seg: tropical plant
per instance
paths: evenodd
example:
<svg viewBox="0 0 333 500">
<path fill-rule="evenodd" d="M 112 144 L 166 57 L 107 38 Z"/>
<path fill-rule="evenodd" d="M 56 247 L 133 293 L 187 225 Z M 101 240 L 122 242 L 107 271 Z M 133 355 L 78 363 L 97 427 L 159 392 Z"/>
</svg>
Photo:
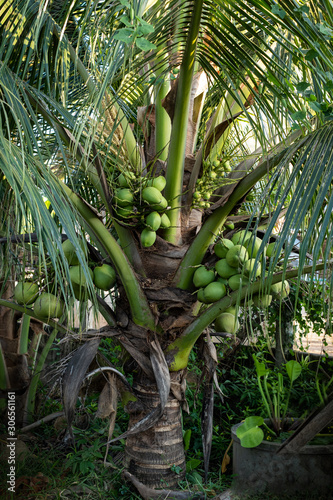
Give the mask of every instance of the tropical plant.
<svg viewBox="0 0 333 500">
<path fill-rule="evenodd" d="M 250 448 L 258 446 L 264 440 L 264 433 L 260 426 L 263 425 L 270 431 L 270 437 L 275 436 L 279 436 L 282 431 L 286 430 L 286 417 L 288 409 L 289 401 L 294 381 L 298 378 L 301 373 L 302 369 L 301 365 L 295 360 L 289 360 L 284 366 L 290 382 L 288 389 L 284 388 L 283 376 L 281 372 L 277 373 L 273 380 L 269 379 L 270 371 L 263 362 L 260 362 L 253 354 L 257 376 L 257 382 L 262 400 L 266 413 L 267 419 L 269 419 L 272 429 L 266 425 L 263 418 L 255 416 L 247 417 L 243 423 L 237 429 L 237 434 L 243 447 Z"/>
<path fill-rule="evenodd" d="M 65 310 L 71 311 L 71 297 L 79 298 L 84 312 L 88 297 L 108 321 L 111 333 L 128 354 L 123 370 L 136 374 L 131 389 L 123 378 L 122 399 L 130 414 L 129 430 L 119 438 L 127 438 L 125 464 L 129 471 L 148 486 L 175 485 L 186 471 L 181 423 L 181 406 L 185 406 L 185 376 L 189 355 L 194 345 L 214 320 L 229 308 L 259 294 L 267 294 L 271 286 L 306 273 L 329 273 L 332 236 L 332 88 L 331 27 L 333 16 L 328 0 L 309 5 L 286 0 L 279 4 L 262 0 L 240 1 L 136 1 L 46 2 L 1 0 L 0 19 L 2 40 L 0 51 L 1 142 L 0 167 L 11 191 L 16 212 L 21 212 L 31 228 L 21 239 L 9 227 L 7 234 L 15 251 L 19 241 L 29 243 L 27 253 L 36 247 L 39 263 L 32 278 L 39 289 L 64 302 Z M 216 279 L 211 248 L 216 239 L 229 235 L 234 225 L 253 231 L 245 251 L 254 257 L 245 286 L 242 271 L 235 291 Z M 205 467 L 207 475 L 211 442 L 215 360 L 213 346 L 206 340 L 203 427 Z M 95 270 L 103 262 L 113 267 L 117 276 L 113 309 L 96 292 L 90 266 Z M 55 320 L 57 302 L 42 308 L 40 295 L 37 308 L 1 298 L 0 304 L 37 319 L 43 310 L 43 321 L 65 333 L 69 327 Z M 193 285 L 193 275 L 201 264 L 214 275 L 212 283 L 200 280 Z M 286 269 L 298 237 L 302 238 L 298 268 Z M 81 375 L 99 345 L 94 343 L 82 363 L 84 350 L 77 353 Z M 277 240 L 270 260 L 263 259 L 267 243 Z M 285 221 L 278 237 L 271 234 L 282 213 Z M 231 261 L 236 269 L 247 254 L 242 250 Z M 194 290 L 203 286 L 202 301 L 197 301 Z M 67 237 L 73 246 L 69 253 L 61 241 Z M 285 258 L 277 274 L 276 267 L 283 250 Z M 313 263 L 306 267 L 311 250 Z M 72 406 L 66 413 L 70 420 Z"/>
</svg>

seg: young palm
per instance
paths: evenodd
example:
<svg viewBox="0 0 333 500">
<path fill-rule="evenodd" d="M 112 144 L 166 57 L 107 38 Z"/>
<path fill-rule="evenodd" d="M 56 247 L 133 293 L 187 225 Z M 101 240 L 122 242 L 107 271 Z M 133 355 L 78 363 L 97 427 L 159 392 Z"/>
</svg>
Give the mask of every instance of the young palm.
<svg viewBox="0 0 333 500">
<path fill-rule="evenodd" d="M 110 332 L 129 354 L 132 361 L 125 364 L 125 372 L 135 372 L 135 381 L 130 398 L 123 388 L 130 417 L 129 430 L 121 437 L 127 437 L 125 464 L 128 470 L 149 486 L 175 485 L 186 469 L 181 424 L 181 406 L 185 406 L 185 376 L 191 349 L 204 332 L 226 309 L 280 281 L 322 268 L 327 272 L 332 236 L 331 88 L 330 32 L 331 14 L 324 1 L 311 9 L 286 0 L 277 5 L 259 0 L 246 2 L 135 2 L 47 3 L 19 1 L 13 3 L 2 0 L 1 92 L 2 118 L 0 167 L 16 198 L 17 210 L 29 215 L 38 244 L 42 274 L 36 278 L 70 307 L 70 296 L 77 295 L 62 245 L 61 231 L 72 242 L 85 280 L 83 304 L 89 297 L 108 321 Z M 260 225 L 262 239 L 255 265 L 261 260 L 282 209 L 285 220 L 273 257 L 269 262 L 269 277 L 229 293 L 208 307 L 197 302 L 192 278 L 198 266 L 205 262 L 210 269 L 215 262 L 208 250 L 232 218 L 256 230 Z M 111 264 L 117 275 L 117 298 L 112 309 L 97 295 L 88 266 L 86 248 L 78 243 L 89 239 L 89 255 L 95 269 L 102 262 Z M 205 468 L 207 474 L 211 440 L 214 363 L 211 343 L 207 341 L 205 358 L 210 368 L 206 373 L 203 425 Z M 288 260 L 299 234 L 306 229 L 297 269 L 287 270 Z M 36 310 L 2 299 L 0 303 L 36 318 Z M 281 272 L 272 276 L 283 249 L 285 260 Z M 320 227 L 316 245 L 311 248 L 314 225 Z M 309 248 L 313 249 L 313 266 L 306 267 Z M 73 399 L 68 397 L 66 411 L 71 419 Z M 245 200 L 252 189 L 255 193 L 255 205 Z M 58 329 L 66 329 L 51 318 L 45 320 Z M 324 263 L 318 263 L 325 242 Z"/>
</svg>

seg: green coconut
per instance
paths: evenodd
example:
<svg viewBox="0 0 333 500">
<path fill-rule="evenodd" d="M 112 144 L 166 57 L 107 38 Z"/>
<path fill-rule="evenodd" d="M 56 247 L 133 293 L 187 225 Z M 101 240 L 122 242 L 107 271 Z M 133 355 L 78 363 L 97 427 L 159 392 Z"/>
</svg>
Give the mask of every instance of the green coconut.
<svg viewBox="0 0 333 500">
<path fill-rule="evenodd" d="M 133 205 L 128 205 L 125 207 L 118 207 L 116 208 L 116 212 L 118 216 L 124 218 L 128 218 L 133 216 Z"/>
<path fill-rule="evenodd" d="M 229 313 L 235 316 L 236 317 L 237 312 L 237 308 L 235 306 L 231 306 L 229 307 L 223 312 L 228 313 Z"/>
<path fill-rule="evenodd" d="M 134 196 L 131 190 L 127 188 L 121 188 L 123 189 L 118 189 L 115 194 L 115 197 L 117 205 L 121 207 L 125 207 L 132 204 L 134 199 Z"/>
<path fill-rule="evenodd" d="M 153 212 L 152 212 L 147 216 L 145 220 L 146 224 L 151 230 L 156 231 L 160 228 L 161 222 L 161 217 L 159 213 L 155 211 Z"/>
<path fill-rule="evenodd" d="M 253 296 L 253 304 L 258 307 L 261 308 L 266 308 L 271 304 L 272 300 L 272 295 L 264 295 L 258 296 L 260 295 L 257 295 Z"/>
<path fill-rule="evenodd" d="M 116 273 L 112 266 L 106 264 L 101 265 L 103 266 L 98 266 L 94 268 L 93 275 L 93 281 L 96 287 L 102 290 L 106 291 L 111 289 L 114 285 L 116 281 Z"/>
<path fill-rule="evenodd" d="M 248 252 L 244 246 L 238 244 L 233 247 L 229 250 L 228 251 L 226 255 L 226 260 L 229 265 L 230 266 L 236 268 L 243 265 L 249 258 Z"/>
<path fill-rule="evenodd" d="M 164 211 L 167 208 L 168 204 L 168 203 L 165 197 L 163 196 L 162 195 L 160 202 L 158 204 L 152 205 L 152 208 L 156 208 L 154 209 L 160 212 Z"/>
<path fill-rule="evenodd" d="M 228 230 L 233 230 L 235 226 L 233 222 L 227 222 L 229 223 L 225 223 L 225 228 L 230 229 Z"/>
<path fill-rule="evenodd" d="M 223 278 L 219 276 L 216 280 L 216 281 L 225 284 L 223 285 L 227 285 L 228 283 L 228 279 L 224 278 Z"/>
<path fill-rule="evenodd" d="M 243 243 L 243 245 L 247 250 L 250 258 L 256 257 L 259 251 L 260 247 L 262 243 L 262 239 L 252 236 L 252 237 L 246 240 L 247 241 Z"/>
<path fill-rule="evenodd" d="M 290 287 L 289 282 L 285 280 L 286 281 L 276 283 L 276 284 L 271 285 L 270 292 L 271 290 L 272 295 L 281 299 L 284 299 L 289 295 L 290 291 Z"/>
<path fill-rule="evenodd" d="M 135 174 L 132 172 L 127 172 L 126 174 L 122 173 L 119 175 L 118 180 L 119 186 L 123 188 L 128 188 L 131 182 L 135 180 Z"/>
<path fill-rule="evenodd" d="M 230 313 L 225 312 L 218 316 L 215 320 L 215 330 L 219 332 L 226 332 L 232 334 L 236 333 L 236 332 L 239 328 L 239 322 L 236 316 Z"/>
<path fill-rule="evenodd" d="M 272 256 L 276 243 L 275 241 L 273 242 L 268 244 L 266 250 L 266 254 L 269 259 Z"/>
<path fill-rule="evenodd" d="M 213 282 L 215 278 L 215 274 L 214 270 L 208 270 L 205 266 L 201 266 L 196 269 L 196 270 L 193 276 L 193 282 L 196 288 L 201 288 L 206 286 L 212 282 Z"/>
<path fill-rule="evenodd" d="M 245 276 L 257 277 L 261 275 L 261 266 L 260 262 L 256 262 L 256 258 L 251 258 L 244 263 L 243 269 Z"/>
<path fill-rule="evenodd" d="M 167 214 L 162 214 L 161 219 L 161 223 L 160 227 L 164 229 L 169 228 L 171 224 L 170 220 Z"/>
<path fill-rule="evenodd" d="M 204 292 L 204 288 L 202 288 L 198 290 L 197 295 L 197 300 L 203 303 L 207 303 L 205 301 Z"/>
<path fill-rule="evenodd" d="M 150 187 L 145 187 L 142 191 L 142 199 L 147 203 L 150 205 L 159 205 L 161 202 L 163 197 L 162 196 L 161 192 L 156 188 L 152 186 L 148 186 Z"/>
<path fill-rule="evenodd" d="M 68 239 L 66 239 L 62 244 L 62 248 L 69 265 L 77 265 L 79 264 L 79 260 L 74 246 L 72 242 Z M 80 239 L 79 243 L 83 251 L 85 251 L 84 243 Z"/>
<path fill-rule="evenodd" d="M 233 234 L 231 240 L 234 244 L 235 245 L 241 244 L 244 245 L 245 241 L 251 237 L 252 235 L 252 233 L 250 231 L 242 230 Z"/>
<path fill-rule="evenodd" d="M 19 282 L 16 286 L 14 290 L 14 298 L 17 303 L 21 305 L 29 305 L 35 302 L 38 296 L 39 288 L 37 284 L 29 282 Z"/>
<path fill-rule="evenodd" d="M 148 228 L 144 228 L 141 234 L 141 243 L 144 248 L 146 248 L 150 247 L 155 243 L 156 239 L 156 232 Z"/>
<path fill-rule="evenodd" d="M 243 275 L 241 274 L 237 274 L 229 278 L 228 283 L 229 287 L 234 291 L 239 289 L 242 286 L 244 286 L 248 284 L 249 283 L 249 279 Z"/>
<path fill-rule="evenodd" d="M 72 266 L 69 271 L 69 275 L 72 283 L 81 287 L 86 287 L 87 285 L 87 280 L 81 265 L 75 265 L 77 266 Z M 92 280 L 93 280 L 93 271 L 89 268 L 88 267 L 88 271 L 90 275 Z"/>
<path fill-rule="evenodd" d="M 50 293 L 44 292 L 39 296 L 35 302 L 34 307 L 34 311 L 38 318 L 42 319 L 47 321 L 52 318 L 59 318 L 63 315 L 64 307 L 63 301 L 56 296 Z"/>
<path fill-rule="evenodd" d="M 166 178 L 163 176 L 158 176 L 158 177 L 151 179 L 149 179 L 147 185 L 150 186 L 154 187 L 160 191 L 160 192 L 163 191 L 164 188 L 166 184 Z"/>
<path fill-rule="evenodd" d="M 214 247 L 214 251 L 217 256 L 221 259 L 225 258 L 227 253 L 229 249 L 231 249 L 234 245 L 232 241 L 225 238 L 223 238 L 217 242 Z"/>
<path fill-rule="evenodd" d="M 207 303 L 212 303 L 217 301 L 224 297 L 226 294 L 226 289 L 225 285 L 216 281 L 209 283 L 203 290 L 203 296 L 206 304 Z"/>
<path fill-rule="evenodd" d="M 221 259 L 215 263 L 215 268 L 220 277 L 227 279 L 236 274 L 237 274 L 237 270 L 233 267 L 232 267 L 227 263 L 226 259 Z"/>
</svg>

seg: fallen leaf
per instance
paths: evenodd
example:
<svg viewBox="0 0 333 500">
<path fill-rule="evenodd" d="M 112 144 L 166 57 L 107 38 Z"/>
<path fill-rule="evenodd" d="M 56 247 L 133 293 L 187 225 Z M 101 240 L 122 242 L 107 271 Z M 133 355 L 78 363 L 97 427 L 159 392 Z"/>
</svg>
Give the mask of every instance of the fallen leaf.
<svg viewBox="0 0 333 500">
<path fill-rule="evenodd" d="M 228 451 L 229 451 L 233 443 L 233 441 L 232 439 L 224 455 L 221 466 L 221 471 L 223 475 L 227 470 L 227 467 L 229 464 L 231 460 L 229 454 L 228 456 Z"/>
</svg>

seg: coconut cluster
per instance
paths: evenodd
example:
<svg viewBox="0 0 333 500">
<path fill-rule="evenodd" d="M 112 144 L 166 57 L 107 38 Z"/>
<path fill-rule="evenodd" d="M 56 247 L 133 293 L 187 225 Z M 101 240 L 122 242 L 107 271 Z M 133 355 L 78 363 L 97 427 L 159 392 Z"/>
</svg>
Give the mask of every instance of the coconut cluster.
<svg viewBox="0 0 333 500">
<path fill-rule="evenodd" d="M 193 277 L 193 283 L 197 290 L 197 299 L 204 304 L 210 304 L 219 300 L 232 291 L 235 291 L 244 286 L 260 278 L 262 271 L 262 261 L 267 257 L 271 257 L 274 247 L 274 243 L 269 244 L 262 252 L 260 258 L 256 258 L 262 246 L 262 240 L 253 233 L 249 231 L 240 231 L 233 234 L 232 239 L 222 238 L 217 241 L 214 247 L 214 253 L 218 259 L 213 268 L 208 268 L 204 265 L 199 266 L 196 270 Z M 262 295 L 255 295 L 251 300 L 254 305 L 260 308 L 264 308 L 268 307 L 274 298 L 283 299 L 287 297 L 290 291 L 289 283 L 286 281 L 275 284 L 270 287 L 270 294 Z M 237 316 L 236 308 L 229 308 L 215 320 L 215 330 L 230 333 L 235 333 L 239 327 Z"/>
<path fill-rule="evenodd" d="M 160 229 L 167 229 L 170 225 L 170 221 L 166 212 L 168 204 L 166 199 L 162 194 L 166 184 L 166 180 L 164 176 L 159 176 L 152 178 L 136 179 L 134 172 L 128 172 L 119 174 L 117 181 L 117 188 L 114 195 L 114 200 L 115 214 L 121 221 L 129 224 L 133 227 L 138 227 L 141 231 L 141 243 L 144 248 L 150 247 L 155 243 L 156 237 L 156 232 Z"/>
<path fill-rule="evenodd" d="M 193 202 L 192 207 L 196 209 L 203 210 L 210 207 L 210 200 L 215 190 L 221 186 L 221 180 L 231 172 L 232 168 L 228 160 L 222 158 L 211 161 L 204 161 L 203 164 L 202 176 L 197 181 L 195 190 L 193 194 Z"/>
<path fill-rule="evenodd" d="M 64 302 L 59 295 L 40 290 L 36 283 L 27 281 L 21 281 L 16 286 L 14 292 L 14 299 L 18 304 L 28 306 L 33 305 L 33 309 L 38 318 L 45 322 L 52 318 L 60 318 L 64 312 Z M 70 266 L 69 271 L 69 276 L 74 294 L 75 298 L 80 301 L 86 301 L 88 294 L 88 283 L 87 278 L 80 263 L 74 246 L 71 241 L 67 239 L 62 244 L 62 248 L 65 256 Z M 94 266 L 94 269 L 87 267 L 92 281 L 99 290 L 107 291 L 113 288 L 116 282 L 116 273 L 112 266 L 105 264 Z"/>
</svg>

